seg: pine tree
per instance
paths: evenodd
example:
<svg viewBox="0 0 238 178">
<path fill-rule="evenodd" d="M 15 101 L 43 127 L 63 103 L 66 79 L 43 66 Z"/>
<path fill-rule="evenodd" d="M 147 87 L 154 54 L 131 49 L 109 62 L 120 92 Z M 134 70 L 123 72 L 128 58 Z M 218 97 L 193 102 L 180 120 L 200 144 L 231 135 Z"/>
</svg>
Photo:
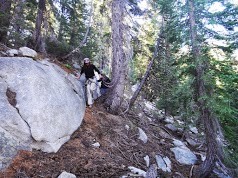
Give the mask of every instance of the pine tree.
<svg viewBox="0 0 238 178">
<path fill-rule="evenodd" d="M 223 152 L 221 138 L 222 133 L 219 124 L 215 115 L 211 109 L 208 104 L 208 97 L 212 94 L 207 90 L 206 86 L 204 79 L 204 74 L 206 69 L 206 65 L 202 59 L 201 48 L 199 45 L 197 33 L 197 25 L 195 16 L 196 11 L 195 10 L 196 6 L 193 0 L 188 0 L 189 12 L 190 35 L 192 48 L 192 54 L 195 61 L 195 86 L 194 84 L 196 95 L 196 100 L 199 110 L 199 118 L 203 123 L 205 130 L 206 139 L 207 147 L 206 156 L 206 160 L 195 170 L 194 175 L 196 177 L 206 177 L 210 174 L 214 167 L 216 162 L 222 162 L 224 157 Z"/>
<path fill-rule="evenodd" d="M 123 38 L 124 29 L 123 22 L 125 6 L 124 1 L 117 0 L 113 0 L 112 3 L 112 47 L 113 53 L 112 51 L 113 56 L 112 63 L 112 81 L 113 85 L 110 91 L 106 100 L 106 104 L 109 109 L 110 112 L 118 114 L 119 113 L 120 113 L 119 107 L 120 109 L 123 100 L 123 96 L 125 85 L 125 80 L 127 72 L 126 69 L 127 63 L 127 59 L 125 58 L 125 54 L 123 50 L 123 42 L 124 36 Z"/>
<path fill-rule="evenodd" d="M 0 42 L 5 43 L 6 45 L 7 41 L 7 34 L 10 23 L 11 17 L 10 19 L 11 15 L 10 12 L 11 8 L 11 4 L 13 2 L 10 0 L 0 0 Z"/>
</svg>

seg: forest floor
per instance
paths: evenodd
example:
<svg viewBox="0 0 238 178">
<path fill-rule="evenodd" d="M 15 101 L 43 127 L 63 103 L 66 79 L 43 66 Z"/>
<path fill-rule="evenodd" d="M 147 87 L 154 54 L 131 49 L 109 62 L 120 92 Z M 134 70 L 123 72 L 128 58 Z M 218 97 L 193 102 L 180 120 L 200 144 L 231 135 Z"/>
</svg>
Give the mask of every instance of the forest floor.
<svg viewBox="0 0 238 178">
<path fill-rule="evenodd" d="M 17 177 L 20 178 L 26 178 L 31 177 L 37 178 L 41 177 L 48 178 L 56 178 L 64 171 L 74 174 L 80 178 L 118 178 L 129 173 L 128 166 L 133 166 L 146 171 L 147 169 L 144 158 L 147 154 L 150 158 L 150 163 L 152 164 L 156 163 L 155 158 L 156 154 L 168 156 L 172 163 L 172 173 L 165 173 L 158 169 L 158 175 L 161 177 L 172 177 L 174 178 L 189 177 L 189 173 L 191 166 L 182 165 L 176 162 L 173 153 L 169 150 L 173 146 L 171 143 L 171 139 L 177 137 L 168 132 L 159 121 L 154 121 L 152 122 L 147 119 L 142 119 L 134 114 L 129 114 L 123 117 L 109 114 L 103 107 L 96 103 L 92 108 L 86 108 L 85 115 L 82 123 L 78 130 L 74 132 L 69 141 L 63 145 L 57 153 L 45 153 L 37 150 L 29 151 L 19 151 L 17 155 L 9 166 L 5 171 L 0 173 L 0 177 L 11 178 Z M 143 143 L 138 137 L 138 127 L 142 128 L 146 133 L 148 137 L 148 143 Z M 98 142 L 100 143 L 100 147 L 96 147 L 91 144 Z M 126 129 L 125 125 L 129 125 L 130 129 Z"/>
</svg>

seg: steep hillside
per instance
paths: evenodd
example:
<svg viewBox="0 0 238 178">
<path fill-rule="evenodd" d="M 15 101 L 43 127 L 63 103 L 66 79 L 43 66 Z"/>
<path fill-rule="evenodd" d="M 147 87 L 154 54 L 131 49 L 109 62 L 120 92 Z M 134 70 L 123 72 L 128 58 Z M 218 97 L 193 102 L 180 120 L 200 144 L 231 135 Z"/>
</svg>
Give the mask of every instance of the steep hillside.
<svg viewBox="0 0 238 178">
<path fill-rule="evenodd" d="M 204 155 L 204 145 L 202 141 L 203 136 L 199 139 L 198 135 L 188 129 L 184 132 L 186 126 L 181 117 L 164 116 L 163 113 L 155 108 L 148 107 L 145 100 L 140 100 L 136 109 L 126 114 L 120 116 L 110 115 L 100 103 L 96 102 L 92 108 L 87 108 L 81 125 L 78 130 L 73 133 L 70 140 L 61 147 L 57 153 L 45 153 L 37 150 L 29 151 L 20 150 L 9 166 L 0 173 L 0 178 L 30 178 L 46 177 L 56 178 L 64 171 L 71 173 L 80 178 L 87 178 L 96 177 L 100 178 L 139 177 L 156 178 L 154 177 L 148 177 L 148 173 L 155 165 L 154 173 L 161 177 L 171 177 L 176 178 L 189 177 L 194 167 L 193 164 L 198 164 L 201 160 L 201 156 Z M 75 73 L 72 69 L 68 68 L 59 61 L 52 59 L 51 61 L 58 65 L 68 73 Z M 193 158 L 189 157 L 190 150 L 194 151 Z M 179 153 L 176 157 L 173 149 L 177 149 Z M 132 94 L 127 90 L 126 95 L 130 96 Z"/>
<path fill-rule="evenodd" d="M 79 177 L 120 177 L 129 173 L 128 166 L 133 166 L 146 171 L 148 168 L 144 159 L 147 154 L 150 158 L 150 164 L 156 163 L 155 158 L 156 155 L 160 155 L 167 156 L 172 162 L 172 173 L 166 173 L 159 169 L 157 170 L 159 177 L 189 177 L 189 173 L 192 166 L 188 166 L 180 164 L 174 159 L 174 154 L 169 150 L 173 146 L 171 142 L 173 138 L 178 137 L 175 135 L 173 136 L 168 130 L 164 128 L 162 123 L 158 120 L 152 121 L 145 117 L 144 119 L 133 114 L 127 115 L 123 117 L 109 114 L 100 106 L 96 103 L 92 108 L 87 108 L 83 122 L 80 128 L 74 133 L 69 141 L 61 147 L 61 149 L 56 153 L 45 153 L 35 150 L 31 152 L 25 151 L 20 151 L 9 167 L 5 171 L 0 174 L 0 177 L 5 177 L 9 178 L 14 177 L 57 177 L 64 171 L 72 173 Z M 147 143 L 143 143 L 143 141 L 139 139 L 138 128 L 139 127 L 145 131 L 148 137 Z M 93 145 L 93 144 L 98 142 L 101 146 Z"/>
</svg>

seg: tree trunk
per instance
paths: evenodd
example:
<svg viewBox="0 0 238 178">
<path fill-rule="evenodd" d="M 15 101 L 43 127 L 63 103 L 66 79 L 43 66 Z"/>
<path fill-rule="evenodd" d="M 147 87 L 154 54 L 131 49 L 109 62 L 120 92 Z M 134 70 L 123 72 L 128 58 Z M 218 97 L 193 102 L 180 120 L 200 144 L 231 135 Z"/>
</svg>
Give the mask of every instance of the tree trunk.
<svg viewBox="0 0 238 178">
<path fill-rule="evenodd" d="M 57 38 L 57 33 L 56 35 L 54 27 L 50 24 L 48 23 L 49 28 L 48 32 L 50 35 L 50 41 L 54 41 L 57 45 L 58 44 L 60 43 Z M 48 0 L 48 2 L 51 8 L 50 9 L 53 13 L 56 19 L 60 22 L 60 17 L 60 12 L 59 14 L 58 9 L 54 4 L 54 0 Z M 62 28 L 61 25 L 62 27 L 61 22 L 60 24 L 60 28 Z M 60 33 L 59 34 L 60 36 Z"/>
<path fill-rule="evenodd" d="M 19 34 L 21 33 L 21 29 L 22 27 L 21 22 L 23 23 L 22 19 L 24 19 L 23 9 L 25 1 L 26 0 L 19 0 L 16 5 L 15 10 L 14 8 L 13 24 L 14 31 L 15 33 L 19 33 Z"/>
<path fill-rule="evenodd" d="M 7 34 L 10 23 L 11 15 L 10 16 L 11 5 L 12 1 L 10 0 L 0 0 L 0 42 L 4 43 L 5 45 L 7 41 Z"/>
<path fill-rule="evenodd" d="M 58 38 L 57 40 L 59 41 L 63 41 L 63 24 L 62 20 L 63 22 L 62 18 L 63 20 L 63 15 L 61 15 L 60 22 L 59 21 L 60 24 L 59 25 Z"/>
<path fill-rule="evenodd" d="M 165 77 L 165 78 L 161 80 L 165 80 L 162 82 L 163 87 L 161 87 L 164 91 L 162 95 L 164 95 L 165 99 L 164 108 L 165 114 L 166 116 L 171 115 L 172 111 L 171 105 L 169 101 L 170 95 L 171 97 L 170 86 L 171 88 L 174 84 L 174 81 L 171 76 L 171 54 L 170 45 L 168 41 L 168 35 L 165 29 L 167 29 L 164 27 L 166 27 L 169 20 L 169 16 L 168 18 L 163 12 L 162 16 L 161 35 L 160 34 L 161 41 L 163 41 L 161 45 L 164 47 L 161 49 L 165 51 L 164 55 L 163 52 L 161 58 L 162 56 L 161 62 L 159 62 L 160 67 L 161 65 L 162 72 Z"/>
<path fill-rule="evenodd" d="M 206 142 L 207 144 L 206 159 L 196 170 L 195 168 L 194 174 L 193 174 L 195 178 L 203 178 L 209 176 L 214 167 L 216 162 L 222 159 L 222 147 L 220 142 L 219 144 L 219 137 L 221 133 L 221 132 L 218 121 L 211 111 L 208 105 L 208 102 L 206 98 L 208 94 L 206 91 L 204 79 L 203 80 L 204 72 L 204 68 L 203 64 L 201 60 L 201 55 L 200 48 L 198 44 L 197 34 L 194 10 L 195 6 L 193 0 L 188 0 L 189 10 L 189 14 L 190 30 L 192 47 L 192 51 L 195 62 L 196 68 L 196 74 L 195 79 L 196 81 L 195 90 L 197 93 L 197 104 L 199 108 L 200 115 L 199 118 L 202 122 L 203 123 L 205 128 Z"/>
<path fill-rule="evenodd" d="M 113 0 L 112 5 L 112 50 L 113 48 L 112 55 L 112 80 L 113 86 L 110 90 L 108 94 L 108 96 L 106 100 L 106 106 L 111 113 L 118 114 L 120 113 L 121 103 L 122 105 L 124 91 L 126 74 L 127 74 L 127 62 L 123 49 L 123 28 L 124 30 L 123 23 L 123 18 L 124 14 L 125 2 L 120 0 Z"/>
<path fill-rule="evenodd" d="M 11 22 L 13 29 L 11 31 L 9 36 L 12 38 L 12 43 L 13 43 L 15 47 L 21 47 L 23 45 L 22 42 L 22 36 L 24 20 L 24 12 L 25 0 L 18 0 L 16 3 L 15 7 L 13 11 L 13 16 L 11 20 Z"/>
<path fill-rule="evenodd" d="M 102 56 L 101 55 L 100 66 L 100 70 L 104 71 L 103 70 L 105 69 L 106 65 L 106 58 L 104 52 Z"/>
<path fill-rule="evenodd" d="M 42 26 L 44 15 L 44 13 L 46 9 L 46 4 L 45 0 L 39 0 L 38 5 L 38 9 L 36 21 L 35 28 L 34 40 L 35 44 L 35 50 L 40 51 L 38 52 L 46 53 L 44 38 L 42 36 Z"/>
</svg>

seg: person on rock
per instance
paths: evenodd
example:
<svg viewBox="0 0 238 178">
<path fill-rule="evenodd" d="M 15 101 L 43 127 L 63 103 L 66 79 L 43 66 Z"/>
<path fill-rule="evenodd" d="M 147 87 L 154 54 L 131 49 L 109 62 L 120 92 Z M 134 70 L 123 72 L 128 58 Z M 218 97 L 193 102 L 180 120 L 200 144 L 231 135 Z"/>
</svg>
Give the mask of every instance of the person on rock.
<svg viewBox="0 0 238 178">
<path fill-rule="evenodd" d="M 94 100 L 100 96 L 100 91 L 99 87 L 98 82 L 95 75 L 95 70 L 99 75 L 101 79 L 101 74 L 99 70 L 94 66 L 96 65 L 91 64 L 90 59 L 88 58 L 84 58 L 84 64 L 82 68 L 80 74 L 76 75 L 76 79 L 77 77 L 79 79 L 84 72 L 86 79 L 86 87 L 87 103 L 89 107 L 92 107 L 92 105 L 94 102 Z"/>
</svg>

